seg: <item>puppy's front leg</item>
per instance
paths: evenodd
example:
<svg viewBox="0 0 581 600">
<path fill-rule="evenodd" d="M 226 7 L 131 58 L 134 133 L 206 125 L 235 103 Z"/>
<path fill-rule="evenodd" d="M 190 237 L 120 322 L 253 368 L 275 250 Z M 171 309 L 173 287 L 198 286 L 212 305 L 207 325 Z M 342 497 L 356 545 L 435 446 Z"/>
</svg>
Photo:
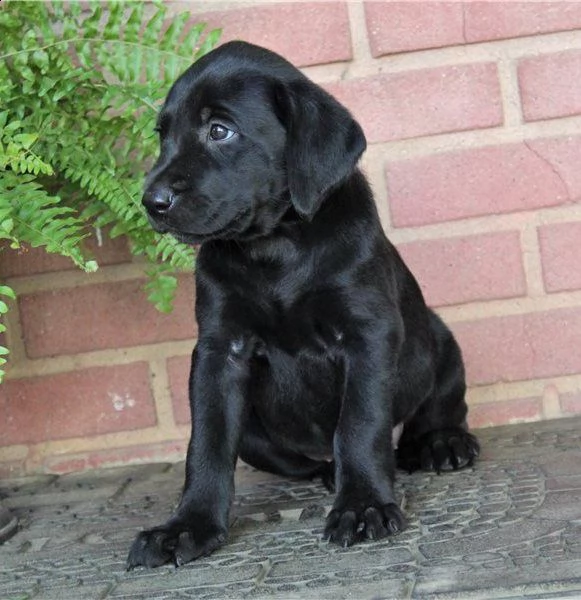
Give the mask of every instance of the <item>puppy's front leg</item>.
<svg viewBox="0 0 581 600">
<path fill-rule="evenodd" d="M 395 468 L 395 459 L 392 441 L 392 411 L 394 398 L 397 358 L 400 346 L 400 336 L 395 325 L 377 326 L 374 332 L 363 333 L 346 345 L 345 360 L 345 384 L 340 415 L 334 438 L 334 456 L 336 464 L 336 482 L 337 495 L 332 509 L 327 518 L 324 537 L 330 541 L 348 547 L 359 539 L 378 539 L 397 532 L 405 527 L 405 519 L 395 499 L 393 487 Z"/>
<path fill-rule="evenodd" d="M 192 431 L 186 461 L 186 478 L 181 501 L 174 515 L 164 525 L 139 533 L 130 550 L 127 563 L 128 570 L 138 566 L 154 567 L 170 562 L 180 565 L 213 551 L 226 541 L 229 513 L 234 487 L 234 473 L 244 412 L 244 399 L 248 375 L 248 361 L 244 358 L 243 345 L 200 340 L 193 354 L 190 378 L 190 402 L 192 414 Z"/>
</svg>

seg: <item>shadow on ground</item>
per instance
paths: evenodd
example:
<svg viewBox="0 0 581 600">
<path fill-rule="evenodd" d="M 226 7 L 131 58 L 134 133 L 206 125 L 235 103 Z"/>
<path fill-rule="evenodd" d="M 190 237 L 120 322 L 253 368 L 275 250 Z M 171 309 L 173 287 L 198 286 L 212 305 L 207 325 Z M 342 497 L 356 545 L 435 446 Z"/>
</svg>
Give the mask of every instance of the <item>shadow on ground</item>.
<svg viewBox="0 0 581 600">
<path fill-rule="evenodd" d="M 483 454 L 472 470 L 445 475 L 399 473 L 398 491 L 410 521 L 409 529 L 392 539 L 343 549 L 321 542 L 323 518 L 333 499 L 320 484 L 285 480 L 240 466 L 237 475 L 237 492 L 229 544 L 211 556 L 177 569 L 168 566 L 153 570 L 125 571 L 126 552 L 139 529 L 161 523 L 170 513 L 182 483 L 183 465 L 158 464 L 61 476 L 42 476 L 0 482 L 0 497 L 21 519 L 21 529 L 14 538 L 0 547 L 0 599 L 9 600 L 146 599 L 150 600 L 268 598 L 381 600 L 391 598 L 581 598 L 581 418 L 480 430 Z"/>
</svg>

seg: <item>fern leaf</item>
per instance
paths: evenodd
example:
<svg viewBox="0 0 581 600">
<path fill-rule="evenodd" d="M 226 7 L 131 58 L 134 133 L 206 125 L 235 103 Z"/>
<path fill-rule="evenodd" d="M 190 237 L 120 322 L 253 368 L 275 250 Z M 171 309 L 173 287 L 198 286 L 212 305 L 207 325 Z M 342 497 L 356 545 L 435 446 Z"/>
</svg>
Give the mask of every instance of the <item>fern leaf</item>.
<svg viewBox="0 0 581 600">
<path fill-rule="evenodd" d="M 163 50 L 171 52 L 177 47 L 179 39 L 183 32 L 186 24 L 190 18 L 190 12 L 184 12 L 175 17 L 159 41 L 159 47 Z"/>
<path fill-rule="evenodd" d="M 132 6 L 131 12 L 125 26 L 125 39 L 130 42 L 139 42 L 139 32 L 140 32 L 143 20 L 144 7 L 144 3 L 140 2 L 135 2 Z"/>
<path fill-rule="evenodd" d="M 103 38 L 107 40 L 113 40 L 118 39 L 120 27 L 123 17 L 123 11 L 124 7 L 123 3 L 116 0 L 110 0 L 107 7 L 109 15 L 102 32 Z"/>
<path fill-rule="evenodd" d="M 193 59 L 195 49 L 200 39 L 202 34 L 206 27 L 206 23 L 197 23 L 190 28 L 184 39 L 182 43 L 183 48 L 190 53 Z"/>
<path fill-rule="evenodd" d="M 9 353 L 8 349 L 0 343 L 0 383 L 1 383 L 6 372 L 1 368 L 6 362 L 5 355 L 6 357 Z M 14 291 L 9 287 L 4 285 L 0 285 L 0 295 L 15 300 L 16 298 Z M 4 301 L 0 300 L 0 318 L 1 320 L 8 311 L 8 305 Z M 0 320 L 0 334 L 6 331 L 6 327 L 2 321 Z"/>
<path fill-rule="evenodd" d="M 151 47 L 155 47 L 159 39 L 164 20 L 165 19 L 166 9 L 163 5 L 158 9 L 150 19 L 146 25 L 141 39 L 143 43 Z"/>
<path fill-rule="evenodd" d="M 144 288 L 148 295 L 148 299 L 162 312 L 167 313 L 171 312 L 174 299 L 177 288 L 177 281 L 176 277 L 170 274 L 164 266 L 150 269 L 146 272 L 149 279 Z"/>
<path fill-rule="evenodd" d="M 92 38 L 97 37 L 100 33 L 100 23 L 103 13 L 102 8 L 103 8 L 100 2 L 93 2 L 88 6 L 92 12 L 83 22 L 82 29 L 86 38 Z M 141 4 L 140 2 L 135 4 Z"/>
</svg>

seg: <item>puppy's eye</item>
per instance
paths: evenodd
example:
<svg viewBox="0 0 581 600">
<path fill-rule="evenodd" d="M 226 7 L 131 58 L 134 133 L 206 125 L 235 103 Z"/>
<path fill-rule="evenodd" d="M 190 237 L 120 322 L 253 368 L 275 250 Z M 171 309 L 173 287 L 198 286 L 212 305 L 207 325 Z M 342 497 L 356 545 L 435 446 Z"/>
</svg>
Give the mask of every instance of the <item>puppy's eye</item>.
<svg viewBox="0 0 581 600">
<path fill-rule="evenodd" d="M 215 141 L 224 141 L 229 139 L 234 136 L 235 132 L 222 125 L 218 124 L 213 124 L 210 129 L 210 133 L 209 134 L 211 139 Z"/>
</svg>

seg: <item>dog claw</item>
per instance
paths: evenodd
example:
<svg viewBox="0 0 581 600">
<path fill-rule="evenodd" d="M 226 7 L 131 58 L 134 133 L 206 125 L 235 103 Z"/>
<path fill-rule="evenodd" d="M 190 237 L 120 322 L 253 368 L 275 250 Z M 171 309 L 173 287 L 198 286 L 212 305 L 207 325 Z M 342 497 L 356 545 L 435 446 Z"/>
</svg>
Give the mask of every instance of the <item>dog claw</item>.
<svg viewBox="0 0 581 600">
<path fill-rule="evenodd" d="M 372 540 L 381 539 L 389 535 L 395 535 L 405 528 L 406 521 L 402 511 L 396 504 L 391 503 L 381 506 L 369 506 L 361 511 L 347 510 L 341 512 L 335 509 L 328 514 L 324 537 L 330 543 L 335 543 L 344 548 L 348 547 L 359 541 L 367 539 Z"/>
</svg>

